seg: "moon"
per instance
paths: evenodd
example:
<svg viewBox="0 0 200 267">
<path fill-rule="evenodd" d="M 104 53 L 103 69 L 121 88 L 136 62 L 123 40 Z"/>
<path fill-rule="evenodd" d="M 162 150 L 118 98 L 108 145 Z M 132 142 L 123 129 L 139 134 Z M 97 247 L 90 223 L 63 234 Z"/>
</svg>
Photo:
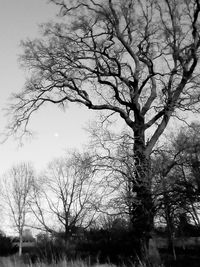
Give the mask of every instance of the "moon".
<svg viewBox="0 0 200 267">
<path fill-rule="evenodd" d="M 59 133 L 55 132 L 54 135 L 55 138 L 58 138 L 59 137 Z"/>
</svg>

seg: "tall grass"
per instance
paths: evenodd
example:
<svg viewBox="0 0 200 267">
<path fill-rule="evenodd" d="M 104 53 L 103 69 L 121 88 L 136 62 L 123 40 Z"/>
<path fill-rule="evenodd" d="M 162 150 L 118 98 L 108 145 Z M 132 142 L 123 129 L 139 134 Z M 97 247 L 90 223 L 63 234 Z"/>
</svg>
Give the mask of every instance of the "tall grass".
<svg viewBox="0 0 200 267">
<path fill-rule="evenodd" d="M 85 262 L 80 260 L 75 261 L 71 261 L 63 260 L 59 262 L 58 263 L 54 262 L 50 264 L 45 263 L 41 262 L 34 263 L 34 264 L 30 262 L 28 263 L 24 263 L 20 258 L 16 257 L 0 257 L 0 267 L 90 267 L 92 266 Z M 115 267 L 115 265 L 111 264 L 94 264 L 93 267 Z M 146 267 L 148 266 L 144 263 L 140 262 L 139 265 L 131 264 L 132 267 Z M 158 266 L 156 267 L 165 267 L 162 265 Z"/>
<path fill-rule="evenodd" d="M 54 262 L 50 264 L 45 263 L 41 262 L 37 262 L 33 264 L 34 263 L 28 262 L 30 263 L 24 263 L 23 260 L 18 257 L 0 257 L 0 267 L 92 267 L 89 264 L 81 260 L 73 261 L 61 260 L 63 261 L 57 262 L 59 263 Z M 105 267 L 115 267 L 115 265 L 111 264 L 96 264 L 92 266 L 94 267 L 100 267 L 98 266 Z"/>
<path fill-rule="evenodd" d="M 90 266 L 83 261 L 71 261 L 63 260 L 58 263 L 54 262 L 50 264 L 39 262 L 34 263 L 34 264 L 30 262 L 24 263 L 23 260 L 22 260 L 17 257 L 4 257 L 0 258 L 0 267 L 88 267 Z"/>
</svg>

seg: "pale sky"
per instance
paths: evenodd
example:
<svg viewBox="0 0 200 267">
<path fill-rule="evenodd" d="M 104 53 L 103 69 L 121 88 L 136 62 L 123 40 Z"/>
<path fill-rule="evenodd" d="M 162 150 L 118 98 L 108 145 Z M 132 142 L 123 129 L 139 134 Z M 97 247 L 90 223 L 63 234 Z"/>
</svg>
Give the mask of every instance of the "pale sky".
<svg viewBox="0 0 200 267">
<path fill-rule="evenodd" d="M 24 147 L 18 147 L 18 143 L 11 138 L 5 143 L 0 146 L 0 176 L 14 164 L 24 161 L 31 161 L 38 170 L 45 168 L 46 164 L 54 158 L 63 155 L 67 149 L 78 148 L 83 144 L 87 142 L 87 134 L 83 129 L 88 121 L 92 119 L 93 113 L 85 108 L 81 108 L 72 104 L 64 113 L 53 105 L 49 105 L 43 108 L 36 114 L 33 117 L 30 124 L 30 128 L 36 132 L 36 136 L 33 140 L 24 143 Z M 59 10 L 53 5 L 47 3 L 47 0 L 6 0 L 1 2 L 0 17 L 0 33 L 1 37 L 0 46 L 0 108 L 0 133 L 4 129 L 6 122 L 2 109 L 6 107 L 11 92 L 17 92 L 22 88 L 25 81 L 25 71 L 19 67 L 18 56 L 22 51 L 19 45 L 21 40 L 28 38 L 33 38 L 38 36 L 38 24 L 54 19 Z"/>
</svg>

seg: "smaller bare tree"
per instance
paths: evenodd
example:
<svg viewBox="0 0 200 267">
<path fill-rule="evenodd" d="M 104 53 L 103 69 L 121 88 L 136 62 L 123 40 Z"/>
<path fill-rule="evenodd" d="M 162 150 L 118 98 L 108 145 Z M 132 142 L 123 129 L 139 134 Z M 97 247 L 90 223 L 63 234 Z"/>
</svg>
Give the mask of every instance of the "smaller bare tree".
<svg viewBox="0 0 200 267">
<path fill-rule="evenodd" d="M 61 230 L 64 235 L 64 239 L 67 244 L 70 236 L 80 227 L 86 228 L 90 226 L 96 214 L 97 208 L 101 201 L 102 196 L 100 188 L 97 188 L 98 184 L 94 180 L 94 171 L 91 167 L 90 158 L 86 155 L 81 155 L 76 153 L 66 159 L 62 158 L 57 159 L 50 163 L 45 174 L 39 181 L 40 185 L 35 188 L 35 193 L 32 208 L 41 228 L 53 234 L 58 234 Z"/>
<path fill-rule="evenodd" d="M 29 203 L 33 186 L 34 176 L 34 171 L 32 166 L 28 163 L 21 163 L 21 164 L 14 166 L 3 176 L 1 188 L 1 194 L 9 214 L 19 235 L 19 256 L 21 256 L 22 252 L 23 232 L 26 221 L 27 214 L 30 210 L 29 207 Z"/>
<path fill-rule="evenodd" d="M 103 206 L 102 212 L 110 216 L 115 217 L 122 216 L 128 220 L 131 224 L 133 205 L 137 208 L 141 204 L 137 201 L 135 192 L 133 192 L 132 187 L 132 182 L 135 178 L 135 173 L 136 169 L 134 159 L 134 154 L 131 148 L 134 144 L 134 140 L 131 136 L 129 131 L 115 132 L 108 121 L 103 123 L 97 124 L 92 125 L 88 130 L 91 138 L 89 146 L 90 152 L 95 160 L 93 161 L 93 165 L 95 165 L 98 173 L 103 178 L 103 182 L 107 187 L 105 192 L 107 204 Z"/>
</svg>

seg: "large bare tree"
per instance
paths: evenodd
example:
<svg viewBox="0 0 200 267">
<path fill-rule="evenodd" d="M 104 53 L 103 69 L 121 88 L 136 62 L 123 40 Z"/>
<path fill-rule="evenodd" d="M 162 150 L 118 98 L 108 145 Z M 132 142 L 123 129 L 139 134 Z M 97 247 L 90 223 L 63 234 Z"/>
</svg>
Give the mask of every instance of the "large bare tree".
<svg viewBox="0 0 200 267">
<path fill-rule="evenodd" d="M 22 163 L 12 167 L 3 177 L 1 185 L 1 196 L 3 199 L 4 209 L 8 209 L 8 213 L 10 216 L 18 233 L 19 237 L 19 255 L 21 256 L 22 252 L 23 232 L 26 222 L 27 216 L 30 211 L 29 206 L 29 202 L 31 199 L 31 195 L 34 183 L 34 172 L 33 168 L 30 164 L 26 163 Z"/>
<path fill-rule="evenodd" d="M 199 92 L 199 48 L 200 44 L 199 27 L 200 0 L 194 0 L 139 0 L 135 1 L 131 0 L 52 0 L 51 2 L 60 8 L 60 14 L 64 20 L 59 23 L 48 23 L 42 26 L 42 35 L 40 39 L 23 41 L 22 45 L 24 52 L 21 58 L 22 63 L 31 73 L 22 91 L 14 95 L 14 99 L 10 107 L 9 112 L 12 118 L 8 127 L 11 133 L 23 133 L 27 131 L 27 125 L 33 113 L 46 103 L 52 103 L 62 107 L 66 106 L 67 102 L 79 103 L 91 109 L 105 111 L 106 116 L 118 115 L 131 131 L 134 138 L 133 150 L 136 170 L 132 180 L 131 188 L 137 203 L 136 207 L 133 201 L 132 212 L 133 224 L 137 229 L 137 223 L 143 223 L 143 228 L 140 233 L 140 238 L 147 241 L 153 224 L 153 208 L 150 189 L 149 158 L 152 150 L 165 129 L 172 115 L 177 111 L 198 110 Z"/>
</svg>

